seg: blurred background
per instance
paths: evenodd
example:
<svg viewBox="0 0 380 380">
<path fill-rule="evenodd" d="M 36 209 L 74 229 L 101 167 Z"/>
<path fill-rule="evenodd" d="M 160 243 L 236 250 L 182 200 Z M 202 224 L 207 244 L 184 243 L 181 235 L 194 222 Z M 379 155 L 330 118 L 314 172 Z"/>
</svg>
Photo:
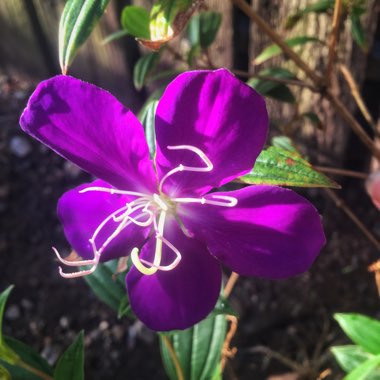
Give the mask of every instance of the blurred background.
<svg viewBox="0 0 380 380">
<path fill-rule="evenodd" d="M 63 192 L 90 179 L 89 175 L 59 157 L 21 132 L 18 120 L 29 96 L 38 82 L 59 73 L 58 52 L 58 24 L 65 2 L 57 0 L 0 0 L 0 289 L 16 284 L 5 313 L 4 332 L 31 345 L 53 363 L 81 329 L 85 329 L 86 373 L 88 379 L 165 379 L 155 335 L 138 322 L 117 319 L 112 311 L 93 295 L 82 279 L 66 280 L 59 276 L 51 246 L 56 246 L 63 254 L 71 252 L 55 213 L 57 200 Z M 297 379 L 294 370 L 259 346 L 265 346 L 305 368 L 314 368 L 318 373 L 327 368 L 331 370 L 330 379 L 339 379 L 342 375 L 328 351 L 329 346 L 347 342 L 332 318 L 333 312 L 360 312 L 380 318 L 378 292 L 372 274 L 367 271 L 367 266 L 379 258 L 379 251 L 343 212 L 341 206 L 346 204 L 378 239 L 380 234 L 379 212 L 372 204 L 365 191 L 363 178 L 332 177 L 343 187 L 338 194 L 340 201 L 330 199 L 322 189 L 302 190 L 302 194 L 314 203 L 323 217 L 328 243 L 310 272 L 293 279 L 275 282 L 261 279 L 241 279 L 230 301 L 240 314 L 239 329 L 233 342 L 239 349 L 234 359 L 226 367 L 226 379 L 264 379 L 277 373 L 282 375 L 278 379 Z M 313 164 L 343 168 L 365 173 L 378 169 L 369 152 L 324 99 L 307 88 L 294 88 L 297 104 L 289 104 L 270 99 L 268 105 L 274 135 L 288 130 L 294 135 L 301 151 L 305 153 Z M 152 1 L 112 0 L 100 22 L 75 59 L 69 74 L 107 89 L 135 112 L 139 111 L 147 97 L 158 85 L 151 84 L 138 91 L 133 85 L 133 69 L 138 59 L 147 52 L 130 36 L 104 44 L 104 37 L 120 29 L 120 15 L 123 7 L 132 3 L 150 8 Z M 254 65 L 254 59 L 271 41 L 239 10 L 228 1 L 206 0 L 207 8 L 222 13 L 222 25 L 209 51 L 213 65 L 234 70 L 243 80 L 270 64 Z M 348 21 L 342 25 L 338 53 L 340 62 L 349 68 L 379 129 L 380 93 L 380 4 L 374 0 L 366 0 L 362 22 L 368 45 L 367 52 L 354 43 Z M 331 27 L 331 14 L 310 14 L 289 31 L 284 27 L 287 16 L 314 2 L 309 0 L 252 0 L 251 5 L 283 38 L 303 33 L 327 42 Z M 351 96 L 351 90 L 340 75 L 332 77 L 335 92 L 368 132 L 372 135 Z M 325 44 L 302 46 L 302 58 L 317 71 L 325 61 L 328 50 Z M 180 53 L 188 48 L 189 43 L 185 32 L 170 43 L 171 48 Z M 168 52 L 159 63 L 163 69 L 182 67 Z M 294 116 L 311 111 L 319 116 L 318 124 Z M 281 56 L 274 58 L 275 65 L 286 65 L 297 73 L 297 68 Z"/>
</svg>

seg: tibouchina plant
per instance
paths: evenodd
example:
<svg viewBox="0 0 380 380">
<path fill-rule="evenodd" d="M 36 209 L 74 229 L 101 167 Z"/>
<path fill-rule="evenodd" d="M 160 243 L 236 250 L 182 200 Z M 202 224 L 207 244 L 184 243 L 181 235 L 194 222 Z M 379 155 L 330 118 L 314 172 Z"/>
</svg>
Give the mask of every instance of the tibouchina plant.
<svg viewBox="0 0 380 380">
<path fill-rule="evenodd" d="M 41 83 L 34 92 L 21 118 L 23 130 L 99 179 L 64 193 L 58 204 L 58 213 L 68 241 L 82 260 L 67 261 L 55 250 L 59 260 L 69 267 L 88 266 L 88 270 L 59 271 L 63 277 L 72 278 L 89 274 L 96 270 L 98 263 L 129 255 L 133 264 L 126 277 L 126 286 L 133 311 L 148 327 L 160 331 L 188 328 L 206 317 L 215 306 L 221 287 L 221 264 L 242 275 L 279 279 L 302 273 L 308 269 L 326 242 L 319 214 L 309 202 L 289 189 L 271 186 L 250 186 L 231 191 L 215 190 L 251 170 L 266 140 L 268 125 L 268 116 L 263 98 L 225 69 L 214 71 L 194 71 L 179 75 L 167 88 L 158 105 L 155 118 L 156 154 L 152 162 L 142 126 L 136 117 L 108 92 L 69 76 L 57 76 Z"/>
</svg>

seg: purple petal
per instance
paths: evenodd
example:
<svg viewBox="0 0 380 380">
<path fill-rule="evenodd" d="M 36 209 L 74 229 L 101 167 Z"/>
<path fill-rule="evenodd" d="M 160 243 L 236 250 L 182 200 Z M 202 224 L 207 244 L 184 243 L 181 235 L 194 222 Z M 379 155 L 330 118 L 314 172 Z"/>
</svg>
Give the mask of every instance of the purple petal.
<svg viewBox="0 0 380 380">
<path fill-rule="evenodd" d="M 287 277 L 302 273 L 308 269 L 316 258 L 325 242 L 325 238 L 319 214 L 312 204 L 291 190 L 272 186 L 250 186 L 240 190 L 224 193 L 215 193 L 209 194 L 204 198 L 211 199 L 214 195 L 233 196 L 239 201 L 235 207 L 226 207 L 196 204 L 181 205 L 177 210 L 185 225 L 195 236 L 206 243 L 208 248 L 221 262 L 234 271 L 242 275 L 250 275 L 275 279 Z"/>
<path fill-rule="evenodd" d="M 75 163 L 88 172 L 120 189 L 143 191 L 155 189 L 155 177 L 142 127 L 136 117 L 108 92 L 97 87 L 68 76 L 57 76 L 39 84 L 29 101 L 27 107 L 21 117 L 20 123 L 23 130 L 67 159 Z"/>
<path fill-rule="evenodd" d="M 162 331 L 167 331 L 175 329 L 185 329 L 204 319 L 213 309 L 217 301 L 221 285 L 221 272 L 219 264 L 208 252 L 205 246 L 193 239 L 186 238 L 174 219 L 167 221 L 165 227 L 164 236 L 182 253 L 182 259 L 178 265 L 170 271 L 159 271 L 152 275 L 143 275 L 133 266 L 126 278 L 127 288 L 132 309 L 140 320 L 153 330 Z M 152 237 L 141 252 L 141 258 L 152 261 L 156 242 Z M 171 264 L 174 254 L 168 247 L 164 245 L 163 252 L 163 265 Z"/>
<path fill-rule="evenodd" d="M 194 152 L 187 150 L 170 150 L 167 146 L 191 145 L 203 151 L 211 161 L 214 166 L 213 170 L 207 173 L 185 172 L 176 173 L 165 181 L 164 191 L 171 196 L 204 194 L 214 187 L 219 187 L 233 179 L 250 171 L 259 153 L 262 149 L 267 135 L 268 119 L 265 103 L 262 97 L 251 88 L 236 78 L 228 71 L 224 69 L 214 71 L 198 71 L 188 72 L 180 75 L 168 86 L 159 103 L 156 113 L 156 128 L 157 148 L 156 165 L 159 178 L 163 177 L 167 172 L 181 164 L 196 167 L 204 167 L 205 165 Z"/>
<path fill-rule="evenodd" d="M 84 259 L 92 259 L 94 254 L 89 240 L 93 235 L 98 226 L 110 215 L 125 205 L 133 199 L 123 195 L 117 195 L 104 192 L 91 191 L 83 193 L 78 192 L 86 187 L 97 186 L 111 188 L 110 185 L 101 180 L 97 180 L 91 183 L 82 185 L 65 193 L 60 199 L 57 207 L 58 216 L 63 225 L 66 238 L 76 252 Z M 105 261 L 128 255 L 134 247 L 141 247 L 146 239 L 149 230 L 130 224 L 110 243 L 101 256 L 100 261 Z M 95 241 L 98 249 L 99 249 L 109 236 L 113 233 L 120 223 L 110 220 L 101 230 Z"/>
</svg>

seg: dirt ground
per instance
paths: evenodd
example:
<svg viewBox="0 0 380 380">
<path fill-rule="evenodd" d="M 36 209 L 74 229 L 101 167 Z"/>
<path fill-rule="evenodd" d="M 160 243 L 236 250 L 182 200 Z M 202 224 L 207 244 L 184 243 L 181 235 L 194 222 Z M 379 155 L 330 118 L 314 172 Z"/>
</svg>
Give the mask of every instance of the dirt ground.
<svg viewBox="0 0 380 380">
<path fill-rule="evenodd" d="M 17 121 L 31 89 L 29 84 L 8 81 L 3 78 L 0 84 L 0 290 L 11 284 L 15 285 L 6 310 L 4 325 L 5 333 L 28 343 L 53 363 L 81 329 L 86 332 L 86 379 L 137 379 L 166 379 L 160 360 L 156 335 L 137 322 L 133 323 L 126 319 L 118 320 L 111 309 L 96 299 L 82 279 L 66 280 L 60 277 L 51 247 L 56 246 L 66 253 L 70 251 L 55 213 L 57 200 L 63 192 L 89 179 L 88 176 L 21 132 Z M 296 278 L 277 282 L 254 278 L 241 278 L 231 296 L 231 302 L 240 315 L 238 331 L 232 343 L 239 348 L 234 359 L 227 366 L 226 379 L 265 379 L 270 375 L 295 371 L 272 356 L 264 346 L 297 363 L 309 374 L 304 378 L 315 379 L 317 374 L 328 368 L 333 372 L 326 379 L 339 379 L 342 375 L 328 351 L 329 346 L 348 342 L 332 318 L 333 312 L 359 312 L 379 317 L 380 303 L 373 277 L 367 270 L 367 266 L 378 258 L 376 250 L 346 216 L 325 195 L 322 189 L 301 192 L 316 205 L 323 216 L 328 242 L 310 272 Z M 366 196 L 362 182 L 337 180 L 346 187 L 339 193 L 353 208 L 372 231 L 380 231 L 379 215 Z M 315 372 L 307 371 L 311 367 Z"/>
</svg>

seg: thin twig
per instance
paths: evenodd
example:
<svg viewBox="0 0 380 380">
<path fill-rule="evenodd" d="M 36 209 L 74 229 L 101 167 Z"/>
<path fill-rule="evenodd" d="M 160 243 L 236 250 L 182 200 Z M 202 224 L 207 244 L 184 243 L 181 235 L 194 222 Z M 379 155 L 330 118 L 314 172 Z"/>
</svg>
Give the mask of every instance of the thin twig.
<svg viewBox="0 0 380 380">
<path fill-rule="evenodd" d="M 344 176 L 362 179 L 366 180 L 369 174 L 361 172 L 354 171 L 345 169 L 320 166 L 315 166 L 313 165 L 314 168 L 319 171 L 326 173 L 334 174 Z"/>
<path fill-rule="evenodd" d="M 340 64 L 339 67 L 340 70 L 350 89 L 352 97 L 353 97 L 357 105 L 368 124 L 370 125 L 374 133 L 379 137 L 379 132 L 377 129 L 376 124 L 371 115 L 361 95 L 358 84 L 356 82 L 350 71 L 344 64 Z"/>
<path fill-rule="evenodd" d="M 331 199 L 335 202 L 336 206 L 342 210 L 356 225 L 363 233 L 373 244 L 376 248 L 376 249 L 380 251 L 380 242 L 368 229 L 363 223 L 349 207 L 342 199 L 335 194 L 335 192 L 330 189 L 326 188 L 325 187 L 325 191 Z"/>
<path fill-rule="evenodd" d="M 333 19 L 332 29 L 329 42 L 328 59 L 327 67 L 326 72 L 326 83 L 330 83 L 334 64 L 336 56 L 336 47 L 338 39 L 339 33 L 340 24 L 340 20 L 342 12 L 342 0 L 335 0 Z"/>
<path fill-rule="evenodd" d="M 162 338 L 165 345 L 169 352 L 171 358 L 174 364 L 178 380 L 185 380 L 184 374 L 180 364 L 177 356 L 175 352 L 171 342 L 169 338 L 165 335 L 161 335 Z"/>
<path fill-rule="evenodd" d="M 222 349 L 221 366 L 221 372 L 223 372 L 228 359 L 233 358 L 237 352 L 237 348 L 236 347 L 230 348 L 232 338 L 233 338 L 237 330 L 238 326 L 238 320 L 236 316 L 231 315 L 227 315 L 226 318 L 230 323 L 230 327 L 225 339 Z"/>
<path fill-rule="evenodd" d="M 228 280 L 224 289 L 224 295 L 227 299 L 228 298 L 234 287 L 239 277 L 238 273 L 232 272 Z"/>
<path fill-rule="evenodd" d="M 295 80 L 282 78 L 267 76 L 262 75 L 258 74 L 252 74 L 245 71 L 238 70 L 232 69 L 234 70 L 231 70 L 233 74 L 243 77 L 248 78 L 255 78 L 259 79 L 266 80 L 283 84 L 291 85 L 295 85 L 295 86 L 307 88 L 314 92 L 319 92 L 319 90 L 312 85 L 299 80 Z"/>
<path fill-rule="evenodd" d="M 312 80 L 315 86 L 320 88 L 321 95 L 328 99 L 334 108 L 368 148 L 376 158 L 380 161 L 380 150 L 372 139 L 368 135 L 352 115 L 346 107 L 332 91 L 328 88 L 323 87 L 324 82 L 324 78 L 314 72 L 301 57 L 288 46 L 282 37 L 278 34 L 252 9 L 250 5 L 243 0 L 229 0 L 239 8 L 253 21 L 257 24 L 260 29 L 270 37 L 273 42 L 277 44 L 286 55 L 290 59 Z"/>
<path fill-rule="evenodd" d="M 256 346 L 249 350 L 249 352 L 254 353 L 260 353 L 268 356 L 277 360 L 286 366 L 292 369 L 298 373 L 303 372 L 303 367 L 297 363 L 279 353 L 279 352 L 274 351 L 267 347 L 263 346 Z"/>
<path fill-rule="evenodd" d="M 309 78 L 313 80 L 314 83 L 321 84 L 323 83 L 323 78 L 316 74 L 300 57 L 295 51 L 291 49 L 279 35 L 254 11 L 248 3 L 243 0 L 231 0 L 233 4 L 234 4 L 239 8 L 252 20 L 257 24 L 259 28 L 265 32 L 271 39 L 275 43 L 276 43 L 287 56 L 303 71 L 307 74 Z"/>
</svg>

